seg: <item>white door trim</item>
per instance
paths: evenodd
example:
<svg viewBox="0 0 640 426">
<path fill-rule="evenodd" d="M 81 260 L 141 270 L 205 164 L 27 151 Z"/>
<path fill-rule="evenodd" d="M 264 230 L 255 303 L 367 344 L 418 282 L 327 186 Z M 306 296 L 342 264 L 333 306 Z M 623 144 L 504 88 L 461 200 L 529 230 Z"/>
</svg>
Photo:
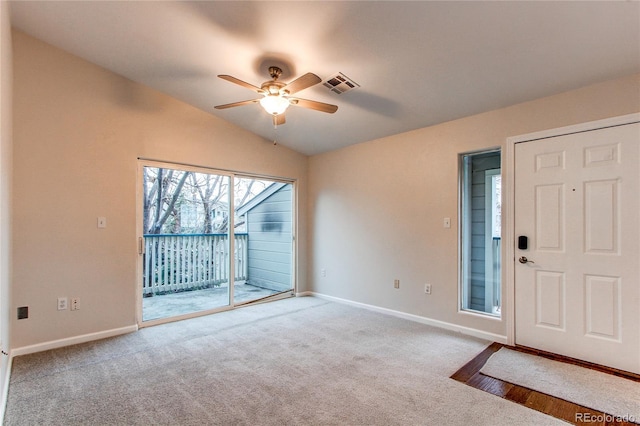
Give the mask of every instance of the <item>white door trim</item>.
<svg viewBox="0 0 640 426">
<path fill-rule="evenodd" d="M 515 236 L 514 232 L 515 220 L 514 211 L 515 189 L 515 144 L 570 134 L 640 122 L 640 112 L 626 115 L 536 132 L 507 138 L 503 160 L 503 205 L 502 209 L 503 219 L 503 271 L 504 294 L 502 310 L 506 325 L 507 345 L 515 345 L 515 270 L 514 266 L 515 254 Z"/>
</svg>

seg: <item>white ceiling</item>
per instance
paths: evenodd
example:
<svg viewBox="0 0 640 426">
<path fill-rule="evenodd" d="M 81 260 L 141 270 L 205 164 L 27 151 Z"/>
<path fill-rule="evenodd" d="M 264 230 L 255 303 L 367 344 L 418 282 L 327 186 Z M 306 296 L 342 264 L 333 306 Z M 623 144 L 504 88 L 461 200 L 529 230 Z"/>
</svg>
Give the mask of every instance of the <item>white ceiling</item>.
<svg viewBox="0 0 640 426">
<path fill-rule="evenodd" d="M 577 88 L 589 84 L 640 72 L 640 3 L 636 1 L 573 2 L 403 2 L 399 1 L 315 2 L 260 2 L 50 1 L 19 1 L 11 3 L 12 24 L 20 30 L 140 83 L 156 89 L 271 140 L 310 155 L 427 126 Z M 287 123 L 274 130 L 270 117 L 256 104 L 218 111 L 213 106 L 257 97 L 254 92 L 215 77 L 225 73 L 258 86 L 269 78 L 266 69 L 272 63 L 286 65 L 281 81 L 287 82 L 309 71 L 324 79 L 341 71 L 362 87 L 340 95 L 332 93 L 320 84 L 300 92 L 296 96 L 339 105 L 339 110 L 333 115 L 292 106 L 287 112 Z"/>
</svg>

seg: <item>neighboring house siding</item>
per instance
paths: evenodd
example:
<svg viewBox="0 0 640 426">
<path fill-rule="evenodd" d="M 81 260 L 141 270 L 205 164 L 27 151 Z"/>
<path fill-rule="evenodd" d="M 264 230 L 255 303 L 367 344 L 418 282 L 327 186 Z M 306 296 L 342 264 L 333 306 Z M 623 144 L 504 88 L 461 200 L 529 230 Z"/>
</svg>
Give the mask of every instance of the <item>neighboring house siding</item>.
<svg viewBox="0 0 640 426">
<path fill-rule="evenodd" d="M 500 153 L 492 153 L 483 158 L 477 157 L 474 159 L 472 172 L 472 197 L 471 201 L 472 209 L 472 231 L 471 254 L 471 289 L 470 308 L 476 310 L 485 311 L 485 175 L 486 171 L 500 168 Z"/>
<path fill-rule="evenodd" d="M 246 213 L 247 231 L 249 235 L 248 248 L 248 277 L 247 282 L 252 285 L 276 291 L 284 291 L 292 288 L 291 274 L 292 270 L 292 196 L 291 185 L 286 185 Z"/>
</svg>

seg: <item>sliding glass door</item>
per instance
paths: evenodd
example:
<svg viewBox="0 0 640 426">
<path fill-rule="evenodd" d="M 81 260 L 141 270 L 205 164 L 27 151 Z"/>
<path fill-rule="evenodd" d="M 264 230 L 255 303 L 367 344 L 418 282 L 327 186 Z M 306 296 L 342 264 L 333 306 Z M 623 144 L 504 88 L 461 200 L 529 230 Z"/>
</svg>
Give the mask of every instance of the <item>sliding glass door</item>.
<svg viewBox="0 0 640 426">
<path fill-rule="evenodd" d="M 243 281 L 237 281 L 234 287 L 234 304 L 242 304 L 278 294 L 293 291 L 293 185 L 289 183 L 261 180 L 248 177 L 237 177 L 235 190 L 236 220 L 236 241 L 243 244 L 242 252 L 236 248 L 236 256 L 242 255 L 246 264 L 246 274 Z"/>
<path fill-rule="evenodd" d="M 230 302 L 229 254 L 231 249 L 229 220 L 230 216 L 230 176 L 178 168 L 143 166 L 142 170 L 143 236 L 141 241 L 142 269 L 142 321 L 180 316 L 227 306 Z"/>
<path fill-rule="evenodd" d="M 293 228 L 293 184 L 195 168 L 141 161 L 140 165 L 141 199 L 139 203 L 142 230 L 139 245 L 141 280 L 141 322 L 163 320 L 169 318 L 184 317 L 203 312 L 212 312 L 293 291 L 294 239 Z"/>
</svg>

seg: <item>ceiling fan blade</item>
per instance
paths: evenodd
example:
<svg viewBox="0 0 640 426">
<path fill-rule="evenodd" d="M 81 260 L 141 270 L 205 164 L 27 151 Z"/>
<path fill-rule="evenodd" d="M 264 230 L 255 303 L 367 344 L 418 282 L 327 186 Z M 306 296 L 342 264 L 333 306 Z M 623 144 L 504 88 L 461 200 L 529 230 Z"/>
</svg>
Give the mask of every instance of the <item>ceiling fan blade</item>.
<svg viewBox="0 0 640 426">
<path fill-rule="evenodd" d="M 225 109 L 233 107 L 241 106 L 259 102 L 259 99 L 255 99 L 251 100 L 248 100 L 232 103 L 221 105 L 216 106 L 213 108 L 218 109 Z"/>
<path fill-rule="evenodd" d="M 264 91 L 260 88 L 256 86 L 241 80 L 229 75 L 218 75 L 218 77 L 228 81 L 239 85 L 262 94 Z"/>
<path fill-rule="evenodd" d="M 297 98 L 289 98 L 291 104 L 305 108 L 311 109 L 327 113 L 334 113 L 338 110 L 338 106 L 315 101 Z"/>
<path fill-rule="evenodd" d="M 283 87 L 280 92 L 286 91 L 290 94 L 293 94 L 297 92 L 312 86 L 321 82 L 322 80 L 316 75 L 312 73 L 307 73 Z"/>
<path fill-rule="evenodd" d="M 273 122 L 274 126 L 282 125 L 286 122 L 284 113 L 280 113 L 282 114 L 273 115 Z"/>
</svg>

